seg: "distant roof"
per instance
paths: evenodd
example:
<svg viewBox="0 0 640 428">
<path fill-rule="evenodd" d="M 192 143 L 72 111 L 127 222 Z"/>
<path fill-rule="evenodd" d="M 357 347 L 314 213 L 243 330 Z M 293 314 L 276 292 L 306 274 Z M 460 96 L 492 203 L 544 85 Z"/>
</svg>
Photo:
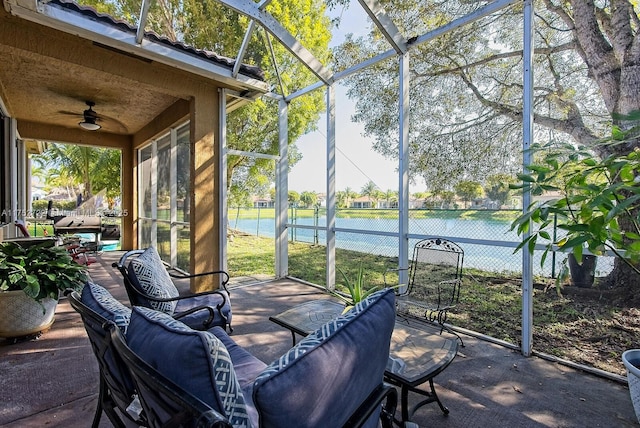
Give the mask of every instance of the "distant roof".
<svg viewBox="0 0 640 428">
<path fill-rule="evenodd" d="M 144 36 L 146 39 L 167 45 L 171 47 L 228 68 L 232 70 L 236 60 L 232 58 L 221 56 L 214 52 L 198 49 L 184 44 L 180 42 L 175 42 L 152 31 L 145 31 Z M 111 15 L 100 13 L 90 6 L 82 6 L 70 0 L 52 0 L 47 4 L 55 5 L 78 12 L 90 18 L 115 27 L 123 31 L 129 31 L 136 35 L 137 29 L 124 21 L 115 19 Z M 263 70 L 256 66 L 242 64 L 240 67 L 240 72 L 245 75 L 261 81 L 265 81 Z"/>
</svg>

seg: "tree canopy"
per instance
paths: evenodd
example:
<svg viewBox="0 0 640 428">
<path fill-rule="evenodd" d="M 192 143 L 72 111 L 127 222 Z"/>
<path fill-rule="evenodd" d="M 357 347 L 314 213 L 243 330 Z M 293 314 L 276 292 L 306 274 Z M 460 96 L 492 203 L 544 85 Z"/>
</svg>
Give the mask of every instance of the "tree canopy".
<svg viewBox="0 0 640 428">
<path fill-rule="evenodd" d="M 451 187 L 457 180 L 451 177 L 480 181 L 488 175 L 499 173 L 513 174 L 521 168 L 522 69 L 523 59 L 522 3 L 517 4 L 415 47 L 410 54 L 411 89 L 410 174 L 423 177 L 432 191 Z M 612 113 L 626 114 L 639 108 L 640 101 L 639 73 L 635 65 L 640 47 L 637 35 L 639 24 L 635 3 L 624 0 L 601 1 L 585 0 L 558 1 L 543 0 L 535 2 L 534 70 L 535 74 L 534 106 L 535 140 L 579 143 L 588 146 L 609 133 Z M 355 120 L 363 123 L 367 134 L 375 139 L 374 149 L 388 157 L 397 157 L 398 109 L 397 101 L 398 73 L 397 61 L 388 60 L 364 71 L 347 80 L 348 93 L 356 102 Z M 476 2 L 404 1 L 380 0 L 382 5 L 404 35 L 417 35 L 471 12 L 482 5 Z M 336 68 L 344 68 L 389 48 L 373 28 L 367 36 L 348 39 L 336 52 Z"/>
<path fill-rule="evenodd" d="M 106 189 L 107 197 L 115 197 L 120 195 L 121 171 L 120 150 L 96 148 L 85 146 L 54 143 L 43 154 L 33 157 L 35 163 L 42 172 L 46 171 L 48 184 L 60 187 L 72 187 L 74 194 L 81 193 L 85 201 L 99 191 Z"/>
<path fill-rule="evenodd" d="M 148 16 L 148 29 L 175 41 L 231 58 L 236 58 L 242 44 L 244 35 L 249 25 L 249 18 L 239 14 L 214 0 L 165 0 L 151 3 Z M 241 151 L 278 155 L 278 105 L 276 101 L 262 99 L 229 113 L 227 120 L 228 148 Z M 309 50 L 321 61 L 328 62 L 330 54 L 328 46 L 331 37 L 329 20 L 325 15 L 325 2 L 318 0 L 277 0 L 269 3 L 266 10 L 272 15 Z M 262 68 L 267 82 L 277 82 L 279 76 L 283 85 L 274 85 L 273 92 L 287 95 L 316 81 L 314 75 L 278 43 L 274 43 L 264 30 L 260 29 L 253 32 L 244 62 Z M 314 129 L 320 113 L 325 110 L 322 91 L 316 91 L 290 102 L 288 113 L 289 159 L 291 166 L 301 158 L 293 143 L 303 134 Z M 258 190 L 265 190 L 264 182 L 273 180 L 275 163 L 271 160 L 230 154 L 228 158 L 228 182 L 231 192 L 246 192 L 248 182 Z M 141 2 L 130 0 L 83 0 L 79 2 L 86 4 L 136 25 Z M 245 170 L 235 175 L 240 168 Z M 245 199 L 241 194 L 236 199 Z"/>
</svg>

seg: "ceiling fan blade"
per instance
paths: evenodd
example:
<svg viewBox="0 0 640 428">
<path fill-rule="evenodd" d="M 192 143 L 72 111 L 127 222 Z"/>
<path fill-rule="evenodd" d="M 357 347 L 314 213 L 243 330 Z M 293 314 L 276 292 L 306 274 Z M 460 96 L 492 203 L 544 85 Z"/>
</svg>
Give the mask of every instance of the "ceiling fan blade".
<svg viewBox="0 0 640 428">
<path fill-rule="evenodd" d="M 59 111 L 56 113 L 61 114 L 75 116 L 83 118 L 83 113 L 74 112 L 68 111 Z"/>
<path fill-rule="evenodd" d="M 129 131 L 126 125 L 122 122 L 114 118 L 107 116 L 102 115 L 98 113 L 96 119 L 97 122 L 102 122 L 105 126 L 109 126 L 106 124 L 109 124 L 115 127 L 119 128 L 120 133 L 121 132 L 125 132 L 125 133 Z"/>
</svg>

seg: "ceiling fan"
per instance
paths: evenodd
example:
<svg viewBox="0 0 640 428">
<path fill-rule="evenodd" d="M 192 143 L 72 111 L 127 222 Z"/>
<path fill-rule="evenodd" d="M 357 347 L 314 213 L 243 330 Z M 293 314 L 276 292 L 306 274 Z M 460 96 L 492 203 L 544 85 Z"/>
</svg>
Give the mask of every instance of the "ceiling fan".
<svg viewBox="0 0 640 428">
<path fill-rule="evenodd" d="M 97 113 L 91 107 L 95 106 L 95 102 L 91 101 L 86 101 L 86 103 L 89 108 L 83 111 L 83 121 L 79 122 L 79 126 L 84 129 L 90 131 L 95 131 L 100 130 L 101 126 L 95 122 L 99 119 Z"/>
<path fill-rule="evenodd" d="M 60 114 L 76 116 L 83 119 L 77 124 L 83 129 L 89 131 L 96 131 L 102 128 L 101 124 L 107 124 L 120 130 L 126 132 L 127 128 L 124 124 L 116 119 L 100 114 L 93 109 L 96 104 L 94 101 L 86 100 L 85 103 L 88 107 L 81 114 L 76 112 L 66 111 L 59 111 Z"/>
</svg>

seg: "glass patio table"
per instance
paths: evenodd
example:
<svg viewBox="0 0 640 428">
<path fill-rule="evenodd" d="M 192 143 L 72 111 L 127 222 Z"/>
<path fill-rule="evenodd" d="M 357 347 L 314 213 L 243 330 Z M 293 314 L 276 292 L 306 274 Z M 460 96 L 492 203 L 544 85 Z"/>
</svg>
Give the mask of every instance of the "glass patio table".
<svg viewBox="0 0 640 428">
<path fill-rule="evenodd" d="M 434 377 L 448 367 L 457 354 L 458 341 L 435 332 L 431 332 L 409 326 L 407 322 L 402 320 L 397 320 L 392 336 L 390 346 L 390 355 L 385 374 L 386 381 L 401 388 L 401 421 L 395 421 L 401 425 L 406 423 L 417 409 L 428 403 L 436 402 L 446 416 L 449 412 L 448 408 L 443 405 L 436 393 L 433 381 Z M 273 322 L 291 331 L 294 345 L 296 341 L 296 335 L 305 336 L 315 331 L 327 322 L 341 315 L 344 309 L 343 304 L 327 299 L 308 301 L 269 318 Z M 408 392 L 413 392 L 426 397 L 408 410 Z M 429 382 L 429 390 L 419 389 L 418 386 Z"/>
</svg>

